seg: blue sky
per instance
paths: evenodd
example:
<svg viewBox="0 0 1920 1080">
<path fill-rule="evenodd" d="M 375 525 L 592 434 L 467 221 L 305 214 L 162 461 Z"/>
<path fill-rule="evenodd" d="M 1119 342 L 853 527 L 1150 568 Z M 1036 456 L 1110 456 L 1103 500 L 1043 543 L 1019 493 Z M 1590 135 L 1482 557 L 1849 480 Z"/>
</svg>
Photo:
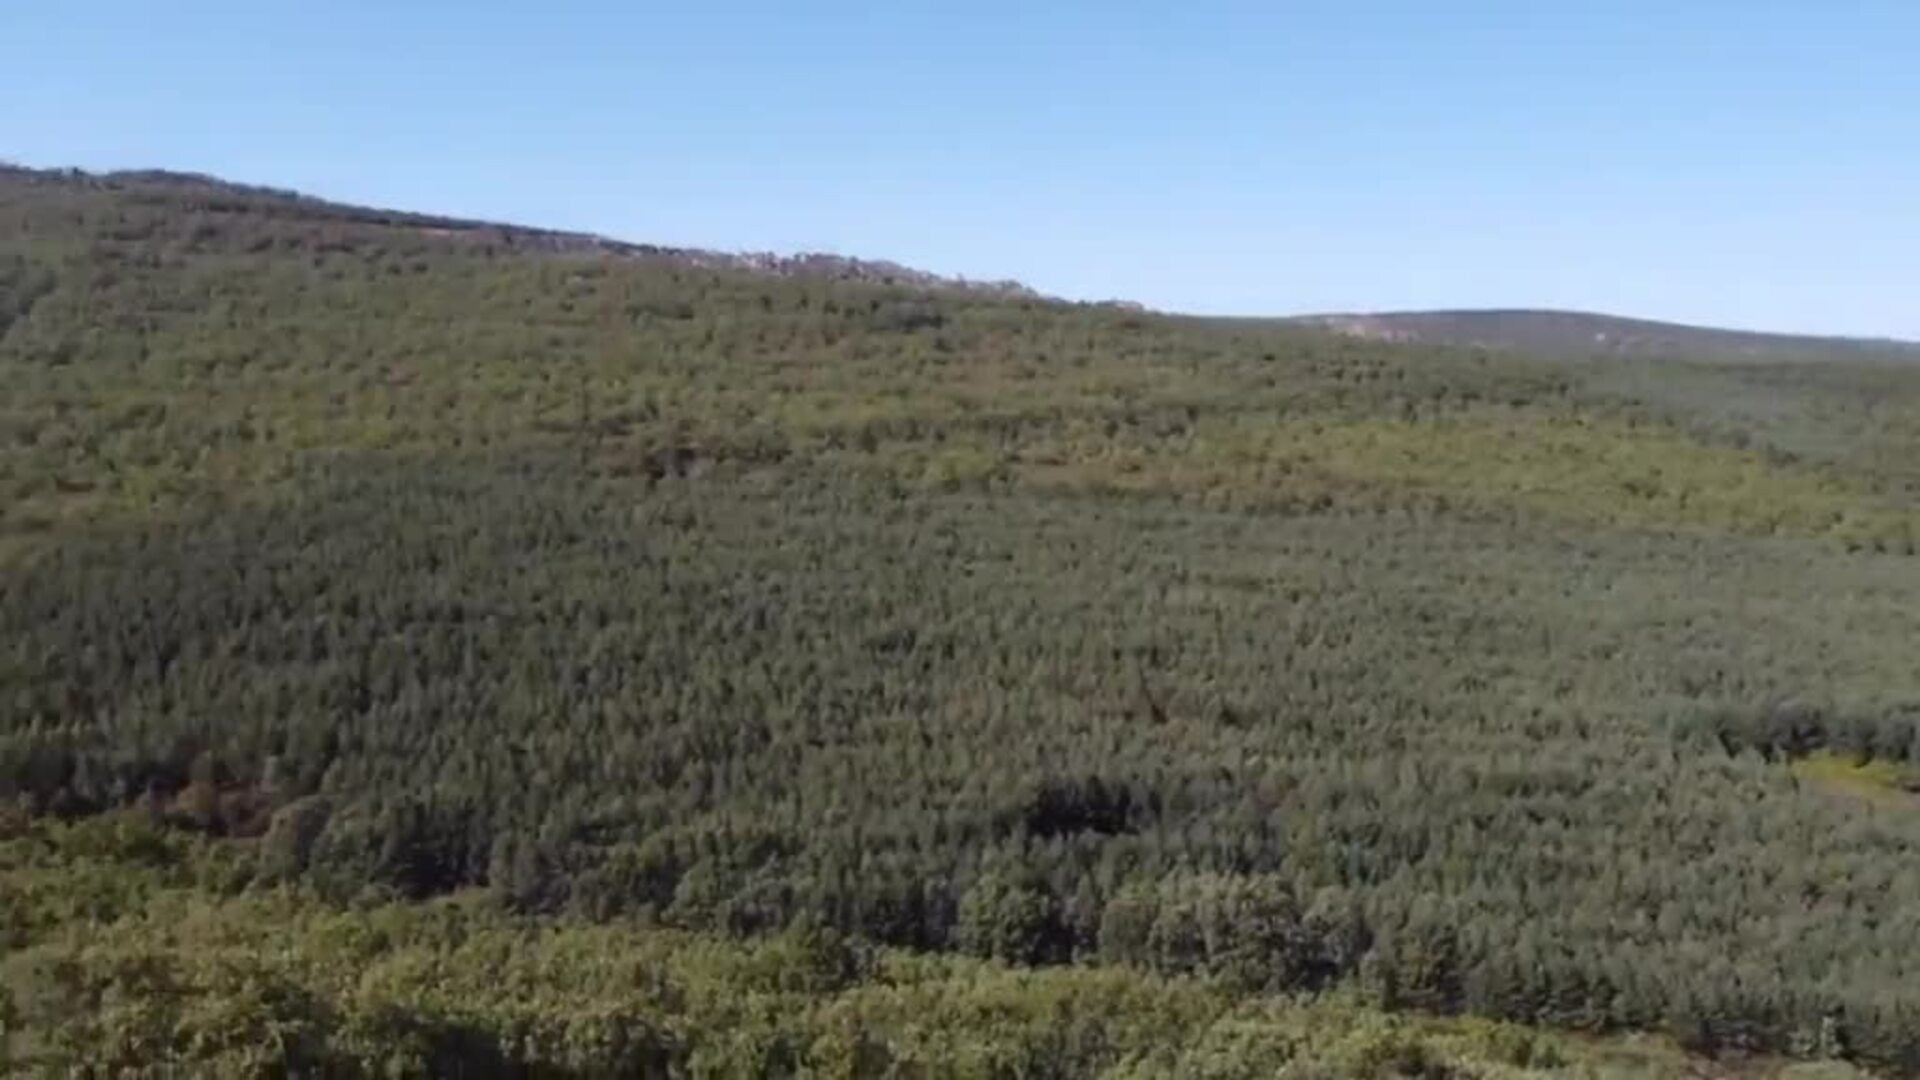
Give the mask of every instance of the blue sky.
<svg viewBox="0 0 1920 1080">
<path fill-rule="evenodd" d="M 1508 1 L 1188 2 L 705 0 L 701 3 L 336 1 L 0 3 L 0 157 L 37 166 L 184 168 L 355 201 L 596 231 L 632 240 L 750 250 L 834 250 L 978 277 L 1017 277 L 1051 293 L 1224 314 L 1467 306 L 1565 306 L 1739 326 L 1920 337 L 1920 4 L 1905 0 L 1611 0 L 1583 5 Z"/>
</svg>

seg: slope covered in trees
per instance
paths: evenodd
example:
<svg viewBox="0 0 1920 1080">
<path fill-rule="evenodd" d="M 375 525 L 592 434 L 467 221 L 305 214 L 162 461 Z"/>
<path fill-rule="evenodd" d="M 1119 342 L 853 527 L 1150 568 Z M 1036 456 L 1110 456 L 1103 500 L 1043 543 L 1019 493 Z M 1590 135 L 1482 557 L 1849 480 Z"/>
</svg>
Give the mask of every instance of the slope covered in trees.
<svg viewBox="0 0 1920 1080">
<path fill-rule="evenodd" d="M 1102 964 L 1262 992 L 1331 991 L 1402 1007 L 1588 1030 L 1661 1029 L 1696 1049 L 1846 1057 L 1899 1072 L 1920 1071 L 1920 807 L 1894 784 L 1833 783 L 1834 760 L 1894 778 L 1919 757 L 1920 671 L 1912 662 L 1920 587 L 1920 368 L 1889 364 L 1574 363 L 1355 340 L 1292 326 L 1166 317 L 1003 294 L 696 263 L 667 252 L 529 247 L 512 234 L 157 178 L 0 177 L 0 709 L 0 788 L 29 820 L 136 811 L 213 837 L 238 889 L 294 884 L 316 903 L 374 905 L 480 891 L 517 914 L 731 934 L 831 931 L 869 943 L 1033 965 Z M 8 909 L 16 941 L 50 934 L 26 904 Z M 103 873 L 58 888 L 113 890 Z"/>
</svg>

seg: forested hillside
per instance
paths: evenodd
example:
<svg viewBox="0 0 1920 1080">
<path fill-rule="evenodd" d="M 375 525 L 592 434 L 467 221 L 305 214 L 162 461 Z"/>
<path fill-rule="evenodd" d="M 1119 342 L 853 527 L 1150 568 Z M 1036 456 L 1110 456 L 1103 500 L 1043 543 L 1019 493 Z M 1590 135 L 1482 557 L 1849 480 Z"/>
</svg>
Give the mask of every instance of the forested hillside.
<svg viewBox="0 0 1920 1080">
<path fill-rule="evenodd" d="M 530 244 L 515 234 L 168 178 L 0 174 L 0 790 L 10 802 L 6 940 L 19 956 L 6 1029 L 48 1069 L 103 1043 L 74 1019 L 141 995 L 305 1003 L 419 1069 L 436 1055 L 578 1076 L 642 1058 L 541 1056 L 556 999 L 431 1030 L 346 999 L 328 940 L 427 935 L 419 962 L 483 984 L 526 932 L 589 951 L 623 941 L 666 966 L 692 947 L 737 958 L 823 935 L 989 995 L 991 978 L 1067 1003 L 1083 992 L 1265 994 L 1319 991 L 1384 1009 L 1470 1014 L 1592 1033 L 1651 1029 L 1701 1053 L 1843 1058 L 1894 1073 L 1920 1073 L 1920 559 L 1920 367 L 1891 363 L 1720 364 L 1656 357 L 1585 361 L 1375 342 L 1285 324 L 1203 320 L 794 268 L 778 273 L 640 248 Z M 198 955 L 167 904 L 203 904 L 235 950 L 292 904 L 315 957 L 224 980 L 175 970 Z M 1114 1033 L 956 1075 L 1171 1075 Z M 98 820 L 164 825 L 143 845 L 207 899 L 152 898 L 127 883 L 125 840 L 52 856 Z M 833 1072 L 912 1075 L 899 1019 L 825 1000 L 816 1018 L 892 1048 Z M 1218 1045 L 1180 1068 L 1195 1076 L 1271 1075 L 1280 1059 Z M 648 1023 L 733 1024 L 668 993 Z M 267 1026 L 220 1028 L 250 1054 L 274 1043 Z M 1381 1076 L 1425 1065 L 1391 1056 L 1340 1067 Z M 595 1039 L 641 1038 L 611 1003 Z M 181 1037 L 178 1061 L 239 1050 Z M 1076 966 L 1026 977 L 999 965 Z"/>
</svg>

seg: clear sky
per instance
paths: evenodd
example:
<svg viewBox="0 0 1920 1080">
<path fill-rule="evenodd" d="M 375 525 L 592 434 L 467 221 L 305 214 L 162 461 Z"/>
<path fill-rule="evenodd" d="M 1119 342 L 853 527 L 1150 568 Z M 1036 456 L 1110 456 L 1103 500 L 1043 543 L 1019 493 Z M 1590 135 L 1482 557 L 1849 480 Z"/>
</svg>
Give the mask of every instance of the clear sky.
<svg viewBox="0 0 1920 1080">
<path fill-rule="evenodd" d="M 354 201 L 595 231 L 630 240 L 731 249 L 840 251 L 975 277 L 1016 277 L 1053 294 L 1227 314 L 1468 306 L 1559 306 L 1776 329 L 1920 337 L 1920 4 L 1917 0 L 1289 1 L 685 0 L 173 2 L 142 0 L 0 0 L 0 157 L 35 166 L 177 167 Z"/>
</svg>

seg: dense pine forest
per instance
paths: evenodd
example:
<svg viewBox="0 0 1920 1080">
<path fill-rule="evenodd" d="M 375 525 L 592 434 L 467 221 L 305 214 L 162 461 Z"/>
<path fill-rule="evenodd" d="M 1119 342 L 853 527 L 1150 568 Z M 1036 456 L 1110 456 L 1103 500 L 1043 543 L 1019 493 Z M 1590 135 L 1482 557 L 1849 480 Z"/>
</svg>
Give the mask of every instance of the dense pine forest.
<svg viewBox="0 0 1920 1080">
<path fill-rule="evenodd" d="M 1366 340 L 1280 322 L 1194 319 L 902 277 L 838 259 L 760 265 L 327 203 L 191 178 L 0 171 L 0 903 L 6 1051 L 27 1070 L 165 1068 L 289 1074 L 1206 1076 L 1519 1075 L 1529 1069 L 1667 1073 L 1792 1057 L 1920 1073 L 1920 366 L 1824 355 L 1754 365 L 1638 355 L 1580 360 Z M 1669 1039 L 1626 1061 L 1622 1032 Z"/>
</svg>

